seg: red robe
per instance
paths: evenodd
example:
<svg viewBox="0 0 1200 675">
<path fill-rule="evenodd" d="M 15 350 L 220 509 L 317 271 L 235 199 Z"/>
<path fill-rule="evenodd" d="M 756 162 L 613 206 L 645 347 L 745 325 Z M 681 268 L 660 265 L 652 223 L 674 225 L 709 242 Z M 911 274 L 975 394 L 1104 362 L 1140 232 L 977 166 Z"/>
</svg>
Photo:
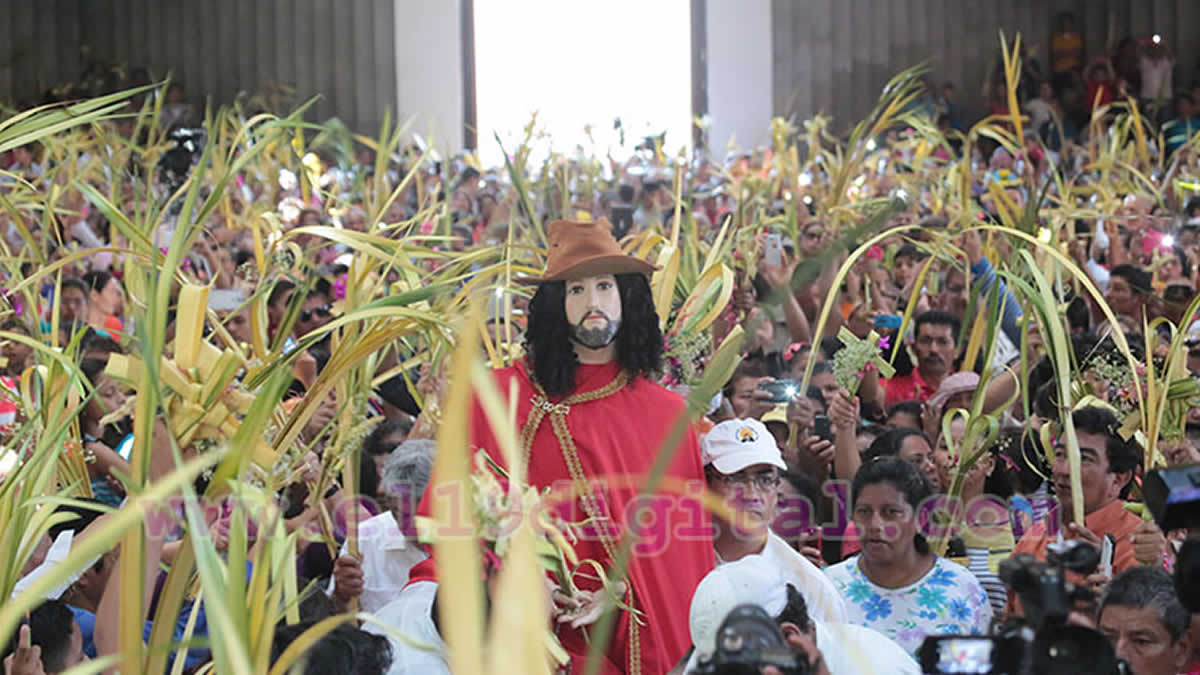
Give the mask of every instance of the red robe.
<svg viewBox="0 0 1200 675">
<path fill-rule="evenodd" d="M 663 480 L 677 486 L 690 485 L 689 497 L 660 485 L 645 514 L 634 526 L 637 536 L 627 575 L 633 587 L 636 607 L 644 613 L 639 631 L 642 674 L 657 675 L 673 669 L 691 645 L 688 617 L 693 590 L 715 565 L 710 516 L 695 498 L 705 484 L 698 439 L 690 427 L 677 448 Z M 609 397 L 575 405 L 565 417 L 584 475 L 598 487 L 593 490 L 621 531 L 612 538 L 617 551 L 643 483 L 668 432 L 685 407 L 681 397 L 644 378 L 639 378 Z M 539 488 L 569 489 L 570 474 L 548 414 L 534 435 L 527 482 Z M 494 372 L 499 390 L 506 399 L 513 379 L 518 383 L 517 423 L 520 430 L 530 413 L 535 392 L 524 363 Z M 629 614 L 621 612 L 607 653 L 609 662 L 606 672 L 623 674 L 628 669 Z M 616 363 L 578 366 L 575 394 L 601 389 L 617 376 L 619 369 Z M 472 447 L 487 449 L 494 460 L 501 461 L 499 448 L 478 400 L 473 405 L 471 421 Z M 592 559 L 603 565 L 607 574 L 612 563 L 596 531 L 584 532 L 574 547 L 579 560 Z M 561 641 L 580 668 L 589 647 L 581 632 L 562 625 L 557 629 Z M 564 499 L 558 511 L 570 522 L 579 522 L 588 517 L 577 499 Z M 594 589 L 600 585 L 578 574 L 574 582 L 582 589 Z M 586 565 L 581 574 L 591 575 Z M 428 513 L 428 503 L 419 510 Z"/>
</svg>

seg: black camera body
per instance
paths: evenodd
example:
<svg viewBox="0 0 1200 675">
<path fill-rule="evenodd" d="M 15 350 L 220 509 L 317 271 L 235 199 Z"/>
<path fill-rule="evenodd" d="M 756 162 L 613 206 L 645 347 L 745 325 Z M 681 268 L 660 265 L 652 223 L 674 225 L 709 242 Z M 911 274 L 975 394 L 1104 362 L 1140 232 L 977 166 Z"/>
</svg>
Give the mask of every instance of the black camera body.
<svg viewBox="0 0 1200 675">
<path fill-rule="evenodd" d="M 775 622 L 762 608 L 752 604 L 744 604 L 736 607 L 725 617 L 717 633 L 716 648 L 711 658 L 700 663 L 692 673 L 699 675 L 758 675 L 763 667 L 774 666 L 786 675 L 806 675 L 811 672 L 811 666 L 806 657 L 788 645 Z"/>
<path fill-rule="evenodd" d="M 1143 494 L 1146 505 L 1160 528 L 1165 531 L 1187 528 L 1192 529 L 1192 536 L 1187 539 L 1176 556 L 1175 571 L 1175 585 L 1180 601 L 1188 611 L 1195 613 L 1200 612 L 1200 538 L 1195 535 L 1195 528 L 1200 528 L 1200 464 L 1149 471 L 1143 483 Z"/>
<path fill-rule="evenodd" d="M 1076 601 L 1093 599 L 1090 589 L 1066 581 L 1066 571 L 1087 575 L 1094 572 L 1099 562 L 1099 552 L 1088 543 L 1069 541 L 1048 547 L 1045 563 L 1027 554 L 1018 554 L 1000 564 L 999 575 L 1006 585 L 1020 597 L 1026 617 L 998 625 L 991 636 L 939 636 L 927 638 L 918 655 L 923 672 L 938 675 L 1061 675 L 1084 673 L 1102 675 L 1126 673 L 1124 663 L 1119 663 L 1109 642 L 1095 630 L 1067 624 L 1067 618 Z"/>
</svg>

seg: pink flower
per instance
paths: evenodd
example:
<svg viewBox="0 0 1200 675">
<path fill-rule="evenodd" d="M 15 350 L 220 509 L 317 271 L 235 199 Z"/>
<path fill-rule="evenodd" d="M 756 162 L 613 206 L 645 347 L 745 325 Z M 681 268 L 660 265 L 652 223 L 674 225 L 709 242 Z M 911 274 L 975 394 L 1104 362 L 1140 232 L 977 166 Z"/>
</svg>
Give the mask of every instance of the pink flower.
<svg viewBox="0 0 1200 675">
<path fill-rule="evenodd" d="M 487 564 L 489 569 L 499 571 L 503 566 L 501 560 L 489 546 L 483 545 L 483 556 Z"/>
<path fill-rule="evenodd" d="M 434 225 L 433 221 L 427 221 L 420 226 L 420 230 L 421 234 L 432 234 L 434 229 Z"/>
<path fill-rule="evenodd" d="M 785 350 L 783 354 L 783 358 L 785 362 L 789 362 L 794 358 L 796 354 L 807 346 L 807 343 L 803 342 L 796 342 L 789 345 Z"/>
<path fill-rule="evenodd" d="M 334 296 L 336 300 L 344 300 L 346 296 L 348 274 L 343 274 L 334 281 L 332 288 L 333 288 Z"/>
<path fill-rule="evenodd" d="M 890 336 L 886 335 L 880 337 L 877 344 L 878 348 L 882 350 L 886 350 L 890 348 Z"/>
</svg>

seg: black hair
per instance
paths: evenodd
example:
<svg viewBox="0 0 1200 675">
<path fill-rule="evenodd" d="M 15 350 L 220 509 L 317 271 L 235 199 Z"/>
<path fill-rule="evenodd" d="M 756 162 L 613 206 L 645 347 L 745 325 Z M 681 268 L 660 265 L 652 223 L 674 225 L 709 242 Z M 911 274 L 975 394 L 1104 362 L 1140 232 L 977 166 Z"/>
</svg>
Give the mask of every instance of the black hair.
<svg viewBox="0 0 1200 675">
<path fill-rule="evenodd" d="M 363 441 L 362 454 L 371 456 L 388 455 L 398 446 L 386 442 L 389 437 L 397 433 L 403 433 L 406 437 L 413 427 L 412 422 L 404 418 L 394 418 L 384 420 L 376 425 Z"/>
<path fill-rule="evenodd" d="M 312 289 L 309 293 L 309 296 L 316 294 L 323 296 L 330 301 L 334 300 L 334 295 L 332 283 L 327 279 L 322 277 L 317 279 Z"/>
<path fill-rule="evenodd" d="M 959 336 L 961 325 L 960 321 L 950 313 L 939 310 L 929 310 L 916 316 L 914 323 L 913 336 L 919 336 L 921 328 L 926 325 L 941 326 L 947 326 L 951 328 L 951 335 L 953 340 L 957 343 Z"/>
<path fill-rule="evenodd" d="M 1184 216 L 1191 218 L 1198 212 L 1200 212 L 1200 196 L 1192 196 L 1186 201 L 1183 211 Z M 1185 225 L 1184 230 L 1195 226 Z"/>
<path fill-rule="evenodd" d="M 102 352 L 106 354 L 123 353 L 123 351 L 119 344 L 109 335 L 100 333 L 89 327 L 85 332 L 80 341 L 80 352 Z"/>
<path fill-rule="evenodd" d="M 84 359 L 80 364 L 80 369 L 91 385 L 95 387 L 100 377 L 104 372 L 107 365 L 106 361 L 99 359 L 92 358 Z"/>
<path fill-rule="evenodd" d="M 548 396 L 563 397 L 574 389 L 579 362 L 574 350 L 565 308 L 566 282 L 550 282 L 540 284 L 529 304 L 525 346 L 532 377 L 545 391 Z M 664 351 L 663 340 L 647 277 L 638 273 L 615 275 L 622 306 L 621 324 L 614 341 L 617 361 L 626 374 L 654 379 L 661 372 Z"/>
<path fill-rule="evenodd" d="M 1032 402 L 1033 412 L 1037 416 L 1045 418 L 1054 418 L 1058 417 L 1059 411 L 1059 406 L 1057 385 L 1052 381 L 1047 381 L 1034 387 L 1031 380 L 1031 389 L 1034 389 L 1034 393 Z"/>
<path fill-rule="evenodd" d="M 618 188 L 618 196 L 621 202 L 625 203 L 629 203 L 633 201 L 635 195 L 635 191 L 633 185 L 622 183 Z"/>
<path fill-rule="evenodd" d="M 307 650 L 302 658 L 303 669 L 298 672 L 308 675 L 322 675 L 326 673 L 355 673 L 359 675 L 383 675 L 391 665 L 392 657 L 391 643 L 384 636 L 368 633 L 358 628 L 342 624 L 333 629 Z M 272 665 L 294 641 L 314 624 L 310 621 L 277 627 L 272 645 Z"/>
<path fill-rule="evenodd" d="M 833 365 L 832 361 L 820 361 L 814 364 L 812 372 L 812 376 L 815 376 L 829 373 L 833 373 Z"/>
<path fill-rule="evenodd" d="M 819 343 L 819 347 L 822 354 L 826 359 L 832 360 L 838 351 L 839 351 L 845 346 L 836 336 L 828 336 L 821 339 Z"/>
<path fill-rule="evenodd" d="M 823 411 L 827 412 L 828 404 L 821 390 L 814 386 L 810 386 L 805 393 L 805 397 L 820 404 Z"/>
<path fill-rule="evenodd" d="M 1127 362 L 1110 335 L 1100 338 L 1090 334 L 1077 334 L 1070 336 L 1072 359 L 1078 366 L 1081 371 L 1085 371 L 1097 362 L 1106 361 L 1118 363 L 1124 368 Z M 1048 356 L 1043 355 L 1030 371 L 1028 377 L 1028 388 L 1034 395 L 1034 406 L 1036 414 L 1040 416 L 1055 419 L 1059 417 L 1054 365 Z M 1144 353 L 1143 340 L 1128 340 L 1129 351 L 1137 361 L 1144 361 Z"/>
<path fill-rule="evenodd" d="M 106 271 L 100 270 L 92 270 L 82 275 L 81 280 L 90 291 L 97 292 L 102 292 L 113 278 L 112 274 Z"/>
<path fill-rule="evenodd" d="M 1195 442 L 1200 442 L 1200 424 L 1190 423 L 1185 424 L 1185 437 L 1189 440 Z"/>
<path fill-rule="evenodd" d="M 1171 249 L 1181 267 L 1181 272 L 1184 277 L 1190 278 L 1192 273 L 1191 264 L 1184 249 L 1180 245 L 1175 245 Z"/>
<path fill-rule="evenodd" d="M 934 490 L 917 467 L 895 456 L 882 456 L 866 462 L 858 468 L 850 487 L 850 501 L 852 505 L 858 503 L 858 497 L 866 486 L 889 482 L 901 494 L 916 513 L 922 503 L 934 494 Z M 918 531 L 912 542 L 920 554 L 925 555 L 930 551 L 929 544 L 924 535 Z"/>
<path fill-rule="evenodd" d="M 274 306 L 287 292 L 295 290 L 296 286 L 293 282 L 285 279 L 281 279 L 275 283 L 268 297 L 268 306 Z"/>
<path fill-rule="evenodd" d="M 86 298 L 89 294 L 89 286 L 83 279 L 70 277 L 62 280 L 60 289 L 60 293 L 64 292 L 68 289 L 74 289 L 84 293 Z"/>
<path fill-rule="evenodd" d="M 1122 264 L 1114 267 L 1111 272 L 1111 276 L 1118 277 L 1126 281 L 1134 292 L 1140 295 L 1147 295 L 1151 294 L 1153 289 L 1152 282 L 1152 275 L 1140 266 L 1129 264 Z"/>
<path fill-rule="evenodd" d="M 1005 463 L 1007 470 L 1003 477 L 1008 479 L 1011 491 L 1023 494 L 1033 494 L 1051 472 L 1039 435 L 1030 429 L 1021 427 L 1004 429 L 1000 432 L 996 446 L 998 465 Z M 985 484 L 985 492 L 990 492 Z"/>
<path fill-rule="evenodd" d="M 402 374 L 397 374 L 379 385 L 375 390 L 384 401 L 403 412 L 415 417 L 420 414 L 421 409 L 408 387 L 408 382 Z M 412 371 L 410 375 L 413 381 L 417 381 L 418 373 Z"/>
<path fill-rule="evenodd" d="M 233 256 L 233 260 L 235 267 L 239 268 L 243 265 L 254 260 L 254 255 L 253 251 L 246 249 L 238 249 Z"/>
<path fill-rule="evenodd" d="M 791 471 L 781 471 L 781 477 L 789 483 L 796 491 L 801 496 L 809 500 L 812 504 L 816 505 L 821 500 L 821 492 L 816 480 L 811 476 L 803 472 Z"/>
<path fill-rule="evenodd" d="M 910 437 L 917 436 L 929 442 L 921 430 L 909 428 L 893 428 L 887 430 L 875 438 L 875 439 L 863 454 L 863 461 L 868 462 L 883 457 L 899 457 L 900 451 L 905 440 Z"/>
<path fill-rule="evenodd" d="M 31 645 L 40 647 L 41 663 L 45 672 L 54 673 L 66 670 L 68 654 L 75 622 L 74 614 L 66 603 L 56 598 L 44 602 L 33 610 L 21 623 L 29 625 Z M 18 638 L 15 633 L 0 655 L 1 660 L 16 651 Z"/>
<path fill-rule="evenodd" d="M 803 632 L 811 634 L 814 628 L 808 610 L 807 603 L 801 592 L 789 582 L 786 587 L 786 593 L 787 601 L 785 607 L 775 619 L 776 624 L 791 623 L 798 627 Z"/>
<path fill-rule="evenodd" d="M 1091 322 L 1090 313 L 1087 303 L 1082 297 L 1077 295 L 1072 298 L 1067 304 L 1065 314 L 1069 328 L 1072 333 L 1085 333 L 1089 330 Z"/>
<path fill-rule="evenodd" d="M 887 411 L 886 417 L 889 421 L 895 414 L 905 414 L 915 416 L 919 421 L 922 413 L 922 402 L 914 400 L 912 401 L 902 401 L 890 407 Z"/>
<path fill-rule="evenodd" d="M 1185 307 L 1191 303 L 1195 296 L 1195 290 L 1190 284 L 1174 283 L 1166 286 L 1163 291 L 1163 300 L 1168 303 L 1172 303 L 1180 306 Z"/>
<path fill-rule="evenodd" d="M 876 401 L 871 400 L 860 401 L 860 421 L 867 421 L 878 424 L 883 424 L 883 409 Z"/>
<path fill-rule="evenodd" d="M 1002 452 L 1002 448 L 997 444 L 993 444 L 985 450 L 993 459 L 993 470 L 984 478 L 983 494 L 994 496 L 1006 501 L 1017 492 L 1017 478 L 1018 470 L 1013 466 L 1009 464 Z"/>
<path fill-rule="evenodd" d="M 914 261 L 917 261 L 921 259 L 920 251 L 916 246 L 910 243 L 906 243 L 901 246 L 893 256 L 893 262 L 897 261 L 901 258 L 908 258 Z"/>
<path fill-rule="evenodd" d="M 723 389 L 723 392 L 727 398 L 732 398 L 735 386 L 738 381 L 749 378 L 762 378 L 767 376 L 767 371 L 765 366 L 760 360 L 754 359 L 746 359 L 739 364 Z"/>
<path fill-rule="evenodd" d="M 329 596 L 324 591 L 328 583 L 328 579 L 309 580 L 304 578 L 299 578 L 297 582 L 298 586 L 301 590 L 299 594 L 298 606 L 299 620 L 303 622 L 318 622 L 334 615 L 336 611 Z M 285 625 L 285 620 L 281 620 L 279 626 Z"/>
<path fill-rule="evenodd" d="M 897 491 L 903 494 L 906 501 L 916 512 L 924 501 L 933 496 L 933 489 L 920 471 L 912 464 L 898 457 L 879 457 L 863 464 L 855 474 L 851 489 L 851 504 L 856 504 L 862 491 L 866 486 L 889 482 Z M 919 554 L 929 554 L 930 550 L 928 543 L 924 536 L 918 531 L 914 538 L 914 545 Z"/>
<path fill-rule="evenodd" d="M 1105 452 L 1109 466 L 1108 471 L 1112 473 L 1130 473 L 1130 479 L 1122 488 L 1120 494 L 1122 498 L 1126 497 L 1133 483 L 1132 477 L 1142 462 L 1142 450 L 1137 441 L 1122 438 L 1119 431 L 1121 425 L 1115 414 L 1108 409 L 1095 406 L 1087 406 L 1074 411 L 1072 415 L 1072 421 L 1076 431 L 1105 436 Z"/>
<path fill-rule="evenodd" d="M 1154 609 L 1174 644 L 1190 629 L 1192 615 L 1184 606 L 1177 595 L 1173 576 L 1160 567 L 1150 566 L 1137 566 L 1120 573 L 1109 582 L 1100 601 L 1098 615 L 1102 615 L 1105 607 L 1116 606 Z"/>
<path fill-rule="evenodd" d="M 55 508 L 55 514 L 67 514 L 71 517 L 50 527 L 47 532 L 52 541 L 65 531 L 72 531 L 77 535 L 85 529 L 102 514 L 107 507 L 99 500 L 82 498 L 75 501 L 83 503 L 62 504 Z M 96 504 L 95 508 L 90 508 L 85 504 Z"/>
</svg>

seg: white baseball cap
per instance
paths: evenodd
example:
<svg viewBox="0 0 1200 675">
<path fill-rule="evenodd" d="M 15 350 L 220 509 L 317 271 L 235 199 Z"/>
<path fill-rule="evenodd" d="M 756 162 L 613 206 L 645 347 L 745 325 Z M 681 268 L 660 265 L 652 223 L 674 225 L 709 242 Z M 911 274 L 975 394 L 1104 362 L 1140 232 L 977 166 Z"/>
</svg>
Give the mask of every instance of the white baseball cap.
<svg viewBox="0 0 1200 675">
<path fill-rule="evenodd" d="M 782 470 L 787 469 L 773 436 L 759 419 L 742 419 L 728 420 L 718 424 L 706 434 L 702 443 L 703 464 L 711 464 L 721 473 L 726 475 L 733 474 L 755 464 L 770 464 Z"/>
<path fill-rule="evenodd" d="M 782 613 L 787 604 L 787 586 L 777 566 L 761 555 L 747 555 L 740 560 L 720 565 L 705 576 L 696 588 L 690 605 L 689 620 L 690 634 L 699 659 L 708 659 L 715 650 L 718 631 L 726 616 L 739 605 L 750 604 L 759 606 L 773 619 Z"/>
</svg>

